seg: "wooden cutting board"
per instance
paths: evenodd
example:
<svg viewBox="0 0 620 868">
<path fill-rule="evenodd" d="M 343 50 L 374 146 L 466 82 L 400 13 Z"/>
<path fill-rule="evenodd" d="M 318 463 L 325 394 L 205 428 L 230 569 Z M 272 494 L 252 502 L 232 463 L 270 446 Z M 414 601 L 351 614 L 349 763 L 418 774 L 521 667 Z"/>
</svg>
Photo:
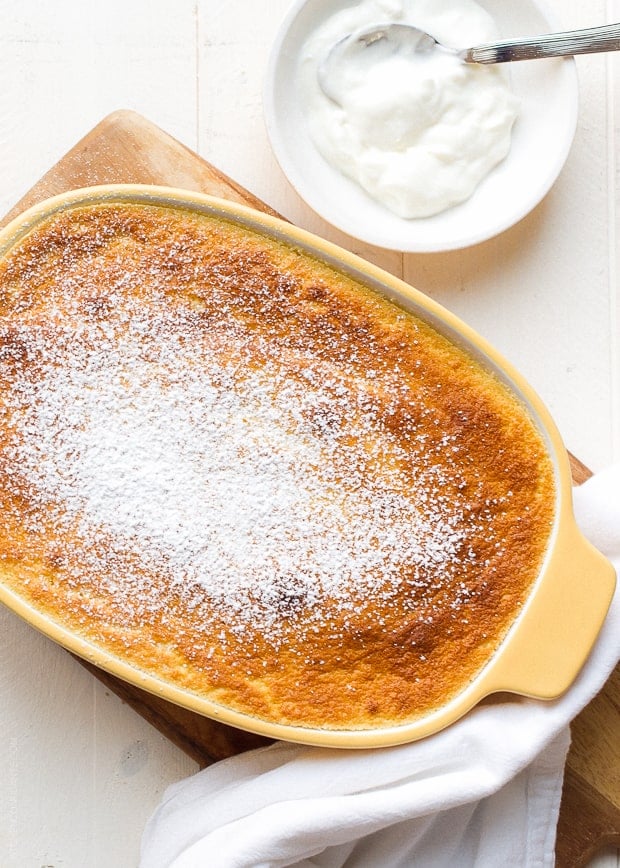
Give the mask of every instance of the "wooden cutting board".
<svg viewBox="0 0 620 868">
<path fill-rule="evenodd" d="M 261 210 L 275 212 L 221 172 L 142 117 L 132 112 L 120 111 L 107 117 L 90 132 L 41 179 L 1 222 L 1 226 L 26 208 L 47 197 L 75 188 L 105 183 L 139 183 L 162 184 L 203 192 L 246 204 Z M 620 666 L 599 695 L 573 723 L 573 743 L 568 757 L 558 831 L 556 868 L 576 868 L 585 864 L 598 849 L 607 844 L 620 845 Z M 267 743 L 265 739 L 218 723 L 173 705 L 80 661 L 117 695 L 203 767 L 215 761 Z M 583 482 L 591 474 L 583 464 L 570 457 L 575 484 Z"/>
</svg>

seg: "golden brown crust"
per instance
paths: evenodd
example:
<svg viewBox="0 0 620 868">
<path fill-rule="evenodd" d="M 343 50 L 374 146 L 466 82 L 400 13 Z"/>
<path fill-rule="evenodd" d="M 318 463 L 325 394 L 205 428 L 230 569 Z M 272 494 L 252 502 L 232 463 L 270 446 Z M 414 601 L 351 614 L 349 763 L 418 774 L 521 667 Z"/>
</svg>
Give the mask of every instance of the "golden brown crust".
<svg viewBox="0 0 620 868">
<path fill-rule="evenodd" d="M 3 499 L 0 559 L 3 580 L 63 624 L 142 669 L 235 709 L 273 721 L 313 727 L 351 729 L 403 723 L 427 713 L 461 691 L 485 663 L 518 613 L 538 573 L 553 519 L 554 475 L 540 436 L 520 403 L 472 359 L 425 324 L 331 268 L 293 248 L 222 220 L 157 206 L 108 204 L 72 210 L 49 219 L 0 262 L 0 487 Z"/>
</svg>

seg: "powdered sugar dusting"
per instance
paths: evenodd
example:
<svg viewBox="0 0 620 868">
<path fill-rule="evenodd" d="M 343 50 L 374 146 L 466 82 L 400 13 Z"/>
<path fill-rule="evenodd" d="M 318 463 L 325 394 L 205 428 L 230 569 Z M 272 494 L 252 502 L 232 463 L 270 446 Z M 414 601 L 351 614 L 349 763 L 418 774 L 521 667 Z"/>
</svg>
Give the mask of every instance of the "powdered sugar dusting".
<svg viewBox="0 0 620 868">
<path fill-rule="evenodd" d="M 283 624 L 303 612 L 304 630 L 321 624 L 327 608 L 343 613 L 376 600 L 387 601 L 399 594 L 412 609 L 436 589 L 455 588 L 447 604 L 454 607 L 474 591 L 458 580 L 477 559 L 469 541 L 482 527 L 493 541 L 492 513 L 474 512 L 459 491 L 459 443 L 455 437 L 436 438 L 432 445 L 412 428 L 407 447 L 391 434 L 373 399 L 375 375 L 371 369 L 362 382 L 354 369 L 341 368 L 302 349 L 289 365 L 285 345 L 275 347 L 262 335 L 225 316 L 206 326 L 199 309 L 165 300 L 165 268 L 161 265 L 146 275 L 160 303 L 144 306 L 124 292 L 131 273 L 112 279 L 105 304 L 87 308 L 83 285 L 76 297 L 75 276 L 59 267 L 52 286 L 61 312 L 56 323 L 52 304 L 43 321 L 12 323 L 1 354 L 10 362 L 16 344 L 31 362 L 2 400 L 13 436 L 3 455 L 15 467 L 14 484 L 28 489 L 35 505 L 27 524 L 34 535 L 43 516 L 53 516 L 59 539 L 69 532 L 82 540 L 82 552 L 64 565 L 68 580 L 78 583 L 85 572 L 100 576 L 100 586 L 129 612 L 167 605 L 152 577 L 163 573 L 190 609 L 207 602 L 230 619 L 231 631 L 257 630 L 277 644 Z M 380 388 L 398 390 L 398 370 L 380 382 Z"/>
</svg>

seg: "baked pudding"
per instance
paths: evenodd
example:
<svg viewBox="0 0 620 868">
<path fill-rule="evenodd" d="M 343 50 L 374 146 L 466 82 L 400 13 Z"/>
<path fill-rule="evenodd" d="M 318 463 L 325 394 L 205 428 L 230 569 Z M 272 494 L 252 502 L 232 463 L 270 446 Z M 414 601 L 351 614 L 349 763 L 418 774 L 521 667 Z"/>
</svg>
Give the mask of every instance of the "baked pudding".
<svg viewBox="0 0 620 868">
<path fill-rule="evenodd" d="M 3 583 L 65 630 L 156 679 L 252 719 L 310 729 L 355 731 L 401 726 L 431 713 L 460 694 L 485 667 L 517 618 L 540 572 L 554 524 L 556 493 L 554 470 L 544 438 L 521 399 L 474 355 L 421 318 L 316 254 L 220 214 L 156 202 L 103 200 L 59 209 L 37 223 L 9 248 L 0 262 L 0 487 L 2 502 L 0 561 Z"/>
</svg>

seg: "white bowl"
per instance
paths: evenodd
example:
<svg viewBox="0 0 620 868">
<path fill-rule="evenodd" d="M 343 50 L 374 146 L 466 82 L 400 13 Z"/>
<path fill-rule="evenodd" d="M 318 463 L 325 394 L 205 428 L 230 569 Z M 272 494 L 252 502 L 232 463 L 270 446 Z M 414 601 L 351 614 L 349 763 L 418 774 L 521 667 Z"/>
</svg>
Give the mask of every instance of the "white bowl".
<svg viewBox="0 0 620 868">
<path fill-rule="evenodd" d="M 306 203 L 327 222 L 353 237 L 376 246 L 408 252 L 431 252 L 463 248 L 493 237 L 518 222 L 538 204 L 558 177 L 570 150 L 576 126 L 578 103 L 578 85 L 574 58 L 560 58 L 509 63 L 511 85 L 522 106 L 513 130 L 512 145 L 508 155 L 482 182 L 468 201 L 428 218 L 402 219 L 368 196 L 360 187 L 331 166 L 319 153 L 310 136 L 299 95 L 297 67 L 306 38 L 336 12 L 352 5 L 352 0 L 296 0 L 281 26 L 272 49 L 265 86 L 264 105 L 267 130 L 276 158 L 289 181 Z M 494 19 L 502 38 L 538 34 L 563 29 L 537 0 L 477 0 Z"/>
</svg>

